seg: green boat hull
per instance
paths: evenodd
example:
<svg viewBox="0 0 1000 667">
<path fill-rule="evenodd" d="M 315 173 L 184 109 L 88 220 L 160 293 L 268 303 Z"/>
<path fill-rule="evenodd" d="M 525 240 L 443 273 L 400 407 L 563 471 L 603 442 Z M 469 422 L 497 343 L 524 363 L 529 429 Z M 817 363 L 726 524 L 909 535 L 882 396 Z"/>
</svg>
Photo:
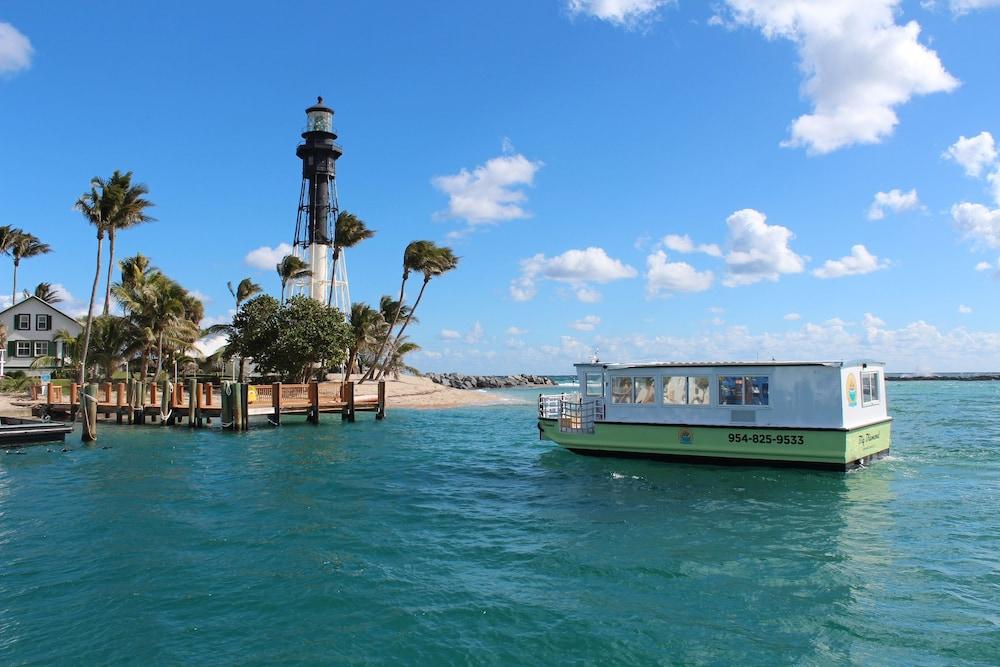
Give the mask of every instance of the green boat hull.
<svg viewBox="0 0 1000 667">
<path fill-rule="evenodd" d="M 597 422 L 592 433 L 561 431 L 558 419 L 538 419 L 540 438 L 550 440 L 577 453 L 608 456 L 637 457 L 708 463 L 773 465 L 846 470 L 888 453 L 891 443 L 891 419 L 853 429 L 807 429 L 727 426 L 694 426 Z"/>
</svg>

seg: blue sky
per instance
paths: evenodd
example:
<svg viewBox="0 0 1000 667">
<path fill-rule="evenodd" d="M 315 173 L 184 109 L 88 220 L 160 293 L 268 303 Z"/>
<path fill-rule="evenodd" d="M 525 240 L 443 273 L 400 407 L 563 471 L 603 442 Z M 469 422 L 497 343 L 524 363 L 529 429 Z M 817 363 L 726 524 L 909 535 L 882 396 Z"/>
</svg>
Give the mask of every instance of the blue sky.
<svg viewBox="0 0 1000 667">
<path fill-rule="evenodd" d="M 417 237 L 450 244 L 462 258 L 459 270 L 431 283 L 411 333 L 425 350 L 411 359 L 421 370 L 562 372 L 597 351 L 606 360 L 728 358 L 881 358 L 895 371 L 1000 370 L 1000 159 L 1000 94 L 994 67 L 1000 60 L 1000 1 L 794 0 L 550 0 L 282 3 L 104 2 L 99 15 L 80 3 L 9 0 L 0 9 L 0 223 L 21 226 L 53 244 L 54 254 L 23 262 L 18 285 L 57 282 L 72 296 L 67 310 L 85 310 L 97 241 L 72 205 L 92 176 L 127 168 L 149 186 L 158 222 L 121 235 L 119 256 L 142 251 L 170 275 L 204 296 L 211 322 L 230 317 L 226 281 L 249 276 L 278 293 L 271 260 L 279 244 L 292 241 L 300 175 L 295 151 L 307 106 L 320 94 L 334 107 L 344 156 L 338 163 L 339 202 L 378 231 L 376 237 L 348 253 L 352 297 L 369 302 L 398 291 L 402 248 Z"/>
</svg>

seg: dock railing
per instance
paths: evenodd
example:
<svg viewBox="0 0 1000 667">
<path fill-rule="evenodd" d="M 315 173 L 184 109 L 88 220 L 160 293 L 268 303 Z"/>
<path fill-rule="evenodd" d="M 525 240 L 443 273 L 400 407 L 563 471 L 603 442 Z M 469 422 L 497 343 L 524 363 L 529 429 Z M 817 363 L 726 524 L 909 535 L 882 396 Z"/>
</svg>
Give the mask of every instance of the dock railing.
<svg viewBox="0 0 1000 667">
<path fill-rule="evenodd" d="M 594 433 L 596 422 L 603 421 L 605 417 L 604 402 L 600 399 L 584 398 L 577 394 L 561 394 L 557 395 L 539 395 L 539 418 L 546 419 L 555 419 L 559 421 L 560 431 L 566 433 Z"/>
</svg>

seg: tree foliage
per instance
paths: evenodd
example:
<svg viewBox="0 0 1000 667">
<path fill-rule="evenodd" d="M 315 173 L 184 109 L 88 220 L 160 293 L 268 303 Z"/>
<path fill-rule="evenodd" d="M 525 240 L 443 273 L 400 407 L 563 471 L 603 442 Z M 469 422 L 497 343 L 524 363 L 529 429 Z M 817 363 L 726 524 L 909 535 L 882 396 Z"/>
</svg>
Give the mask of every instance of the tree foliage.
<svg viewBox="0 0 1000 667">
<path fill-rule="evenodd" d="M 350 336 L 349 328 L 339 311 L 304 296 L 293 296 L 283 305 L 271 296 L 263 295 L 247 301 L 236 315 L 233 322 L 234 338 L 231 343 L 235 354 L 252 358 L 260 371 L 275 374 L 289 382 L 302 382 L 308 379 L 314 366 L 334 367 L 344 362 Z"/>
</svg>

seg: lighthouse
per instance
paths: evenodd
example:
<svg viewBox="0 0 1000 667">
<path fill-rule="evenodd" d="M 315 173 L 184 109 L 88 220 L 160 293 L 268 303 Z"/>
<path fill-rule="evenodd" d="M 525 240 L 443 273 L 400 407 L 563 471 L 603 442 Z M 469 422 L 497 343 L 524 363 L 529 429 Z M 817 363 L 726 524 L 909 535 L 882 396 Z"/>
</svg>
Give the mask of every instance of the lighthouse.
<svg viewBox="0 0 1000 667">
<path fill-rule="evenodd" d="M 312 274 L 292 282 L 292 294 L 304 295 L 339 308 L 343 312 L 349 312 L 350 304 L 345 257 L 341 256 L 335 268 L 336 275 L 332 275 L 332 261 L 335 221 L 339 211 L 336 183 L 336 161 L 343 155 L 333 125 L 334 110 L 325 105 L 322 97 L 318 97 L 316 104 L 306 109 L 307 125 L 295 153 L 302 163 L 302 179 L 293 247 L 293 253 L 305 262 Z"/>
</svg>

